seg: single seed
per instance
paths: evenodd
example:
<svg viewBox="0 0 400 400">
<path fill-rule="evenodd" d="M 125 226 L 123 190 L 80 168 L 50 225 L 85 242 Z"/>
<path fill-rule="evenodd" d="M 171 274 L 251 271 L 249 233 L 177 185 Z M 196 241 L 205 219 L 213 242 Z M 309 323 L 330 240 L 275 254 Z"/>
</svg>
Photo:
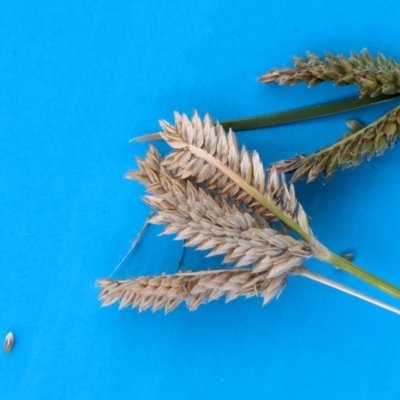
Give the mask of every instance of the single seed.
<svg viewBox="0 0 400 400">
<path fill-rule="evenodd" d="M 10 332 L 6 335 L 4 343 L 4 349 L 5 353 L 9 353 L 10 352 L 14 342 L 14 336 L 12 332 Z"/>
</svg>

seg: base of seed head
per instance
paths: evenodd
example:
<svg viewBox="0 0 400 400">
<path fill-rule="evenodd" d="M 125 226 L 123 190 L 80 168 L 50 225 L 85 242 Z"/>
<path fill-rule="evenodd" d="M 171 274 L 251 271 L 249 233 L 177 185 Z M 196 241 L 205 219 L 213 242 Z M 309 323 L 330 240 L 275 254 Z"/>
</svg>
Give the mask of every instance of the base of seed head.
<svg viewBox="0 0 400 400">
<path fill-rule="evenodd" d="M 4 342 L 4 349 L 5 353 L 9 353 L 11 350 L 14 343 L 14 334 L 11 332 L 9 332 L 6 336 Z"/>
</svg>

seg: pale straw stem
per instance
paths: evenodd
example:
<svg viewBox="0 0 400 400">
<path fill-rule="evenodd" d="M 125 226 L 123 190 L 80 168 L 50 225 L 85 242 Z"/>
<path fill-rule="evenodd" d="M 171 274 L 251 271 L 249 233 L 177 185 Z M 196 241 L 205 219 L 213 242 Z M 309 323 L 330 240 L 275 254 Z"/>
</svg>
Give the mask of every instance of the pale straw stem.
<svg viewBox="0 0 400 400">
<path fill-rule="evenodd" d="M 110 277 L 115 273 L 126 260 L 139 243 L 143 236 L 145 231 L 150 223 L 150 219 L 156 214 L 154 212 L 150 212 L 143 226 L 137 235 L 135 239 L 130 248 L 122 259 L 114 269 L 110 275 Z"/>
<path fill-rule="evenodd" d="M 370 296 L 364 294 L 348 287 L 326 278 L 320 275 L 313 272 L 309 271 L 304 268 L 298 268 L 293 274 L 305 277 L 336 289 L 350 295 L 358 298 L 394 313 L 400 315 L 400 309 L 394 307 L 386 303 L 380 301 Z"/>
</svg>

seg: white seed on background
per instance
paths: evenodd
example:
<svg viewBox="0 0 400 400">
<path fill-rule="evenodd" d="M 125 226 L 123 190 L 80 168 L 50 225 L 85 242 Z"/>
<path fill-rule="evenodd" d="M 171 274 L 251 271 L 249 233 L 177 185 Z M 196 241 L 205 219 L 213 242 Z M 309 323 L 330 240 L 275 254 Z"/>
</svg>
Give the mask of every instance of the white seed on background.
<svg viewBox="0 0 400 400">
<path fill-rule="evenodd" d="M 6 335 L 4 343 L 4 349 L 5 353 L 9 353 L 10 352 L 14 342 L 14 336 L 12 332 L 10 332 Z"/>
</svg>

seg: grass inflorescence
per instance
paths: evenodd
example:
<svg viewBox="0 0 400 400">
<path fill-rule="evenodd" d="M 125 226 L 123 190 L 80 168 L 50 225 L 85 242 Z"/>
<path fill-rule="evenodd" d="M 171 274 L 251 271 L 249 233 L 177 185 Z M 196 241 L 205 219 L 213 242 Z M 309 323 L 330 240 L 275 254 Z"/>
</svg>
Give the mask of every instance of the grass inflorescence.
<svg viewBox="0 0 400 400">
<path fill-rule="evenodd" d="M 383 153 L 387 149 L 393 147 L 400 134 L 400 105 L 365 128 L 356 120 L 347 121 L 349 131 L 335 143 L 320 149 L 310 156 L 301 155 L 291 159 L 275 162 L 266 171 L 257 151 L 248 151 L 245 146 L 239 147 L 232 126 L 243 129 L 307 119 L 373 104 L 398 95 L 400 91 L 400 68 L 396 62 L 380 54 L 374 59 L 365 49 L 361 55 L 354 53 L 348 58 L 327 53 L 324 59 L 311 53 L 307 54 L 308 59 L 294 58 L 295 67 L 270 70 L 259 79 L 264 83 L 277 82 L 284 85 L 306 82 L 310 87 L 328 80 L 337 85 L 358 85 L 361 99 L 349 100 L 337 103 L 240 121 L 214 122 L 208 113 L 202 119 L 195 111 L 192 118 L 176 112 L 174 125 L 162 119 L 160 132 L 139 138 L 143 140 L 163 139 L 172 149 L 165 157 L 152 144 L 144 158 L 137 158 L 138 168 L 127 173 L 126 178 L 143 183 L 148 194 L 142 199 L 156 211 L 146 222 L 166 225 L 162 234 L 173 234 L 186 245 L 209 251 L 208 256 L 224 255 L 223 263 L 234 264 L 228 268 L 194 272 L 181 272 L 171 275 L 144 276 L 126 280 L 103 278 L 97 282 L 102 289 L 100 297 L 105 307 L 120 301 L 120 309 L 129 306 L 156 311 L 163 308 L 167 314 L 183 302 L 192 311 L 200 305 L 224 296 L 227 302 L 238 297 L 262 296 L 264 305 L 281 293 L 290 275 L 299 275 L 338 289 L 396 313 L 400 310 L 332 281 L 309 270 L 304 264 L 311 257 L 332 265 L 399 299 L 400 289 L 354 264 L 351 257 L 339 256 L 320 243 L 311 229 L 308 216 L 297 199 L 293 183 L 287 183 L 284 173 L 291 173 L 292 182 L 302 178 L 312 181 L 323 173 L 325 182 L 341 168 L 355 167 L 364 160 Z"/>
</svg>

